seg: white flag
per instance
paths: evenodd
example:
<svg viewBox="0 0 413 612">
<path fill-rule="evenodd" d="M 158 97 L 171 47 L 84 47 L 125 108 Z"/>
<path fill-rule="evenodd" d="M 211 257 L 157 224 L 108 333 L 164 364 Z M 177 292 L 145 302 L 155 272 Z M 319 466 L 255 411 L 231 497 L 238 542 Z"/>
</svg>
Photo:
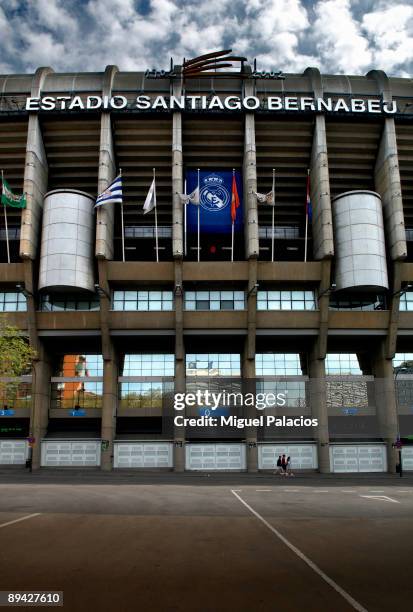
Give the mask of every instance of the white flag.
<svg viewBox="0 0 413 612">
<path fill-rule="evenodd" d="M 256 196 L 259 203 L 264 203 L 272 205 L 274 205 L 274 195 L 272 190 L 266 194 L 262 194 L 260 193 L 254 192 Z"/>
<path fill-rule="evenodd" d="M 156 194 L 155 179 L 153 179 L 152 183 L 148 192 L 143 208 L 143 213 L 146 214 L 151 211 L 156 207 Z"/>
<path fill-rule="evenodd" d="M 198 186 L 189 194 L 179 194 L 182 203 L 185 205 L 190 203 L 195 205 L 199 205 L 200 201 L 199 194 L 199 190 Z"/>
</svg>

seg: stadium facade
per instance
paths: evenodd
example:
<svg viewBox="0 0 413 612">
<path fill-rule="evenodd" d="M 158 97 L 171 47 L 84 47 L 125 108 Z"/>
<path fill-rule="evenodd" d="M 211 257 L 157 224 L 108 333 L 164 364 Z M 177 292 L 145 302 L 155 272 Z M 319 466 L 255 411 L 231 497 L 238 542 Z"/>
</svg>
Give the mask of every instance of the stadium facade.
<svg viewBox="0 0 413 612">
<path fill-rule="evenodd" d="M 401 438 L 404 469 L 413 469 L 413 453 L 407 442 L 413 433 L 413 405 L 409 369 L 413 351 L 413 85 L 410 79 L 390 78 L 378 70 L 364 76 L 322 75 L 313 67 L 298 75 L 259 71 L 243 62 L 239 72 L 204 75 L 172 65 L 170 71 L 122 72 L 110 65 L 101 73 L 57 74 L 50 68 L 39 68 L 34 75 L 0 76 L 0 165 L 13 192 L 26 194 L 27 208 L 6 208 L 0 243 L 0 305 L 8 320 L 26 333 L 37 353 L 32 372 L 4 386 L 0 424 L 0 464 L 19 464 L 31 453 L 34 466 L 99 466 L 104 470 L 127 467 L 176 470 L 273 470 L 277 456 L 286 451 L 297 469 L 318 469 L 322 472 L 395 471 L 399 457 L 395 442 Z M 287 390 L 289 399 L 283 414 L 315 416 L 319 425 L 310 430 L 243 428 L 209 428 L 174 426 L 167 400 L 172 394 L 219 383 L 226 385 L 253 380 L 254 390 Z M 195 210 L 209 207 L 187 205 L 187 221 L 182 200 L 199 168 L 208 199 L 230 210 L 216 188 L 226 174 L 236 173 L 241 203 L 232 249 L 230 230 L 201 221 L 199 247 Z M 123 204 L 107 204 L 94 210 L 94 201 L 122 169 Z M 142 207 L 155 172 L 157 208 L 144 216 Z M 270 193 L 275 169 L 275 207 L 257 201 L 256 192 Z M 311 216 L 307 204 L 307 168 L 310 172 Z M 194 417 L 206 414 L 198 405 L 186 413 Z"/>
</svg>

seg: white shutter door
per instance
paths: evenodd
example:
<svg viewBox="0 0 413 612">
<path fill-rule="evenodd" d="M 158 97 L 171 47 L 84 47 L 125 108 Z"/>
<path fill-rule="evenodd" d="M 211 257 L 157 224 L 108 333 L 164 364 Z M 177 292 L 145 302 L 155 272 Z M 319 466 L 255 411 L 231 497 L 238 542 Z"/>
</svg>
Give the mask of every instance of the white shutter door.
<svg viewBox="0 0 413 612">
<path fill-rule="evenodd" d="M 331 455 L 330 453 L 331 467 L 331 471 L 337 473 L 345 473 L 358 472 L 358 450 L 356 445 L 352 446 L 334 446 L 330 447 Z"/>
<path fill-rule="evenodd" d="M 27 444 L 25 440 L 0 440 L 0 465 L 20 465 L 25 463 L 27 456 Z"/>
<path fill-rule="evenodd" d="M 331 470 L 336 473 L 343 472 L 349 473 L 366 472 L 384 472 L 387 470 L 386 457 L 386 449 L 384 445 L 359 445 L 355 444 L 344 446 L 339 445 L 330 447 L 330 452 Z"/>
<path fill-rule="evenodd" d="M 232 443 L 226 444 L 222 443 L 214 444 L 209 443 L 207 444 L 186 444 L 186 469 L 191 470 L 202 470 L 206 471 L 213 470 L 241 470 L 246 469 L 246 452 L 245 445 Z"/>
<path fill-rule="evenodd" d="M 402 448 L 402 466 L 403 470 L 408 471 L 413 471 L 413 446 L 410 446 Z"/>
<path fill-rule="evenodd" d="M 385 454 L 386 450 L 384 446 L 380 445 L 373 446 L 358 446 L 359 472 L 386 472 L 386 456 Z"/>
<path fill-rule="evenodd" d="M 81 466 L 96 466 L 100 465 L 100 441 L 42 441 L 41 465 L 46 467 Z"/>
<path fill-rule="evenodd" d="M 315 444 L 296 444 L 284 445 L 260 444 L 258 448 L 259 452 L 258 461 L 259 459 L 259 469 L 276 469 L 276 464 L 279 456 L 284 454 L 291 457 L 291 461 L 292 469 L 317 469 L 318 465 L 317 454 L 317 448 Z"/>
<path fill-rule="evenodd" d="M 114 468 L 169 468 L 173 466 L 172 453 L 172 443 L 115 443 L 115 447 Z"/>
</svg>

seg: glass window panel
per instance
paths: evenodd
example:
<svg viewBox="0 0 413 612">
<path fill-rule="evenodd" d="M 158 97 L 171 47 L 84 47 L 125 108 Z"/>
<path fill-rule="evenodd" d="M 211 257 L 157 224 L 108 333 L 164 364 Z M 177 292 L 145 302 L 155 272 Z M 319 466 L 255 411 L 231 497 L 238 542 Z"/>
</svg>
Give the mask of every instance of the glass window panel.
<svg viewBox="0 0 413 612">
<path fill-rule="evenodd" d="M 136 300 L 137 298 L 137 292 L 135 291 L 125 291 L 124 294 L 124 299 L 127 300 Z"/>
<path fill-rule="evenodd" d="M 162 304 L 161 301 L 150 301 L 149 304 L 149 310 L 154 311 L 160 311 L 161 309 Z"/>
<path fill-rule="evenodd" d="M 196 304 L 196 309 L 199 310 L 209 310 L 209 301 L 207 300 L 203 300 L 197 299 Z"/>
<path fill-rule="evenodd" d="M 220 291 L 213 291 L 209 292 L 209 299 L 212 300 L 220 300 Z"/>
<path fill-rule="evenodd" d="M 185 305 L 186 309 L 189 310 L 195 310 L 195 301 L 191 300 L 186 300 Z"/>
<path fill-rule="evenodd" d="M 165 300 L 163 301 L 162 310 L 166 311 L 171 310 L 173 310 L 173 302 L 171 301 Z"/>
<path fill-rule="evenodd" d="M 244 310 L 245 306 L 244 300 L 237 300 L 234 302 L 235 310 Z"/>
<path fill-rule="evenodd" d="M 216 311 L 220 310 L 220 301 L 212 300 L 211 299 L 210 306 L 210 310 L 214 310 Z"/>
<path fill-rule="evenodd" d="M 200 300 L 209 300 L 209 292 L 207 291 L 197 291 L 196 293 L 196 297 L 197 301 Z"/>
<path fill-rule="evenodd" d="M 305 309 L 305 305 L 304 301 L 293 301 L 292 304 L 292 309 L 295 310 L 303 310 Z"/>
<path fill-rule="evenodd" d="M 257 302 L 257 309 L 260 310 L 267 310 L 267 302 L 265 301 L 260 300 L 258 301 Z"/>
<path fill-rule="evenodd" d="M 290 310 L 291 308 L 291 302 L 289 301 L 281 301 L 281 310 Z"/>
<path fill-rule="evenodd" d="M 231 300 L 221 300 L 221 309 L 224 310 L 233 310 L 234 308 L 234 302 Z"/>
</svg>

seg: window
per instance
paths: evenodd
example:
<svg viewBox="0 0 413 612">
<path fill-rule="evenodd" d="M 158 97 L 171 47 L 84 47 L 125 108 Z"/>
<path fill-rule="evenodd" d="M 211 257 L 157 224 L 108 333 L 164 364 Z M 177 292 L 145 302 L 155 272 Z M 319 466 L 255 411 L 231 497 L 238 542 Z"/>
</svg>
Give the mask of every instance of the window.
<svg viewBox="0 0 413 612">
<path fill-rule="evenodd" d="M 0 409 L 9 410 L 30 408 L 31 404 L 31 391 L 32 385 L 31 380 L 31 376 L 19 377 L 11 381 L 9 379 L 0 384 Z"/>
<path fill-rule="evenodd" d="M 367 311 L 384 310 L 386 307 L 386 303 L 384 294 L 372 295 L 368 296 L 368 295 L 347 294 L 335 295 L 333 294 L 330 299 L 329 308 L 332 310 L 350 310 Z"/>
<path fill-rule="evenodd" d="M 316 300 L 314 290 L 271 290 L 265 291 L 259 290 L 257 294 L 257 310 L 316 310 Z"/>
<path fill-rule="evenodd" d="M 163 382 L 120 382 L 120 408 L 126 409 L 155 408 L 162 408 L 162 401 L 163 395 L 167 392 L 173 392 L 173 383 Z"/>
<path fill-rule="evenodd" d="M 207 291 L 185 291 L 185 310 L 212 310 L 216 311 L 225 310 L 245 310 L 245 295 L 244 291 L 234 291 L 230 290 L 226 291 Z"/>
<path fill-rule="evenodd" d="M 19 292 L 0 292 L 0 312 L 12 312 L 27 311 L 27 304 L 25 296 Z"/>
<path fill-rule="evenodd" d="M 174 354 L 160 354 L 126 354 L 124 357 L 124 361 L 121 375 L 125 377 L 129 376 L 156 377 L 174 376 L 174 371 L 175 359 Z"/>
<path fill-rule="evenodd" d="M 55 370 L 55 376 L 62 377 L 78 377 L 82 378 L 103 376 L 103 360 L 101 355 L 97 354 L 67 354 L 60 356 L 57 370 Z"/>
<path fill-rule="evenodd" d="M 299 354 L 291 353 L 256 353 L 256 376 L 301 376 L 302 372 Z"/>
<path fill-rule="evenodd" d="M 51 407 L 57 409 L 77 410 L 78 408 L 83 409 L 100 409 L 102 406 L 103 382 L 83 382 L 85 381 L 74 382 L 62 381 L 60 382 L 53 382 L 51 386 Z"/>
<path fill-rule="evenodd" d="M 149 290 L 133 290 L 119 291 L 117 290 L 113 292 L 113 310 L 118 311 L 172 311 L 174 308 L 173 295 L 173 291 Z"/>
<path fill-rule="evenodd" d="M 393 361 L 393 367 L 396 368 L 407 362 L 413 362 L 413 353 L 396 353 L 394 358 Z"/>
<path fill-rule="evenodd" d="M 329 353 L 326 357 L 325 364 L 326 375 L 363 375 L 359 365 L 358 359 L 356 354 L 347 354 L 343 353 L 337 354 L 333 354 Z"/>
<path fill-rule="evenodd" d="M 100 306 L 99 300 L 95 296 L 63 295 L 65 296 L 51 295 L 42 295 L 40 302 L 40 310 L 43 311 L 53 312 L 66 311 L 95 311 L 99 310 Z"/>
<path fill-rule="evenodd" d="M 413 311 L 413 291 L 407 291 L 407 292 L 401 295 L 400 298 L 400 308 L 399 306 L 400 311 Z"/>
<path fill-rule="evenodd" d="M 299 239 L 299 226 L 274 226 L 274 239 Z M 260 225 L 259 230 L 259 238 L 264 238 L 272 239 L 272 226 L 264 226 Z"/>
<path fill-rule="evenodd" d="M 186 354 L 186 372 L 187 376 L 209 377 L 215 377 L 220 376 L 224 377 L 229 376 L 240 376 L 241 371 L 240 356 L 239 354 L 209 354 L 203 354 Z"/>
</svg>

